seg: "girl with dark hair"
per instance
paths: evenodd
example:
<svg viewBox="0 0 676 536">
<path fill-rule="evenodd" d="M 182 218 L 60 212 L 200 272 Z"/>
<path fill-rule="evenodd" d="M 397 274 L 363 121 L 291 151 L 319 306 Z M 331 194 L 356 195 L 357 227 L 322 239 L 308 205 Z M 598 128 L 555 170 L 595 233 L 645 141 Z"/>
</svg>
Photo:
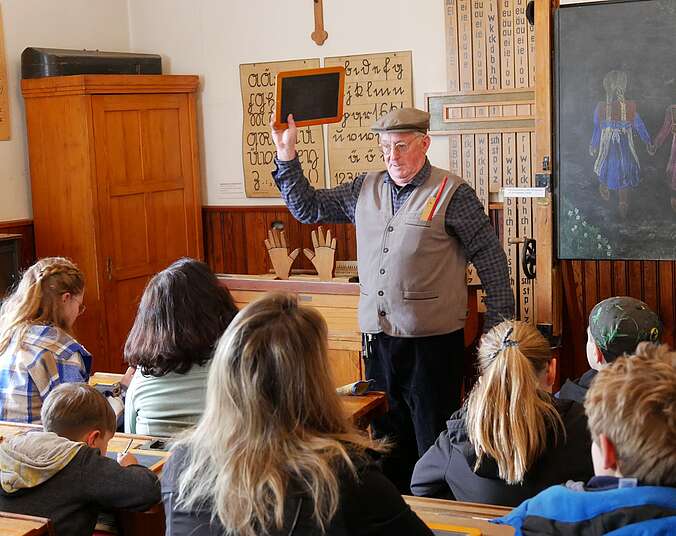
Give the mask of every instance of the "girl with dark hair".
<svg viewBox="0 0 676 536">
<path fill-rule="evenodd" d="M 228 290 L 219 284 L 217 278 L 206 264 L 191 258 L 184 258 L 177 261 L 151 279 L 144 291 L 134 324 L 128 336 L 124 349 L 125 361 L 136 370 L 127 391 L 125 406 L 125 432 L 164 436 L 170 436 L 194 424 L 203 412 L 208 369 L 215 344 L 236 314 L 237 309 Z"/>
</svg>

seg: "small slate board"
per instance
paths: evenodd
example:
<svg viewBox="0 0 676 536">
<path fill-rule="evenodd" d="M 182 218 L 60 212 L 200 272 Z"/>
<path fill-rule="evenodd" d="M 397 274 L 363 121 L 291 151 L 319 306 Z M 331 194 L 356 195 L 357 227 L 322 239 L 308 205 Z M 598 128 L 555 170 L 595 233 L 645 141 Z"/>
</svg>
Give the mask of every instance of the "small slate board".
<svg viewBox="0 0 676 536">
<path fill-rule="evenodd" d="M 286 127 L 288 115 L 292 114 L 298 127 L 340 122 L 343 118 L 343 98 L 345 78 L 345 70 L 343 66 L 278 72 L 276 86 L 277 90 L 275 122 L 277 126 Z"/>
</svg>

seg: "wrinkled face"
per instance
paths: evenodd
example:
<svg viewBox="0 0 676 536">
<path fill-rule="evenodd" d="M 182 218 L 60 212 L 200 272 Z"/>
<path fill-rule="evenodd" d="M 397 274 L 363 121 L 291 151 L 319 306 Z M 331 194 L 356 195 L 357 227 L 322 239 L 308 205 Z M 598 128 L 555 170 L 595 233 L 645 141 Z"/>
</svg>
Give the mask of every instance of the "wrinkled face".
<svg viewBox="0 0 676 536">
<path fill-rule="evenodd" d="M 411 181 L 424 165 L 427 151 L 430 144 L 429 136 L 411 132 L 386 132 L 380 135 L 380 144 L 389 175 L 398 186 L 402 186 Z"/>
</svg>

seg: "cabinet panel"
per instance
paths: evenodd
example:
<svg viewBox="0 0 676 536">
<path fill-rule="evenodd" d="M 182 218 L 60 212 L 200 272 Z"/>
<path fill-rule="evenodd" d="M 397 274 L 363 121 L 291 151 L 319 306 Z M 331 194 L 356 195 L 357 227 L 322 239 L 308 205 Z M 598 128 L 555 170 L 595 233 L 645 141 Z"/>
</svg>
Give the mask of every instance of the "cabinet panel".
<svg viewBox="0 0 676 536">
<path fill-rule="evenodd" d="M 150 245 L 149 246 L 148 219 L 144 194 L 112 196 L 110 197 L 110 212 L 111 218 L 107 224 L 110 228 L 111 243 L 109 249 L 112 253 L 110 267 L 112 273 L 108 276 L 117 279 L 123 279 L 141 273 L 146 273 L 152 269 Z"/>
<path fill-rule="evenodd" d="M 145 275 L 118 281 L 113 287 L 107 298 L 108 328 L 108 346 L 110 369 L 106 371 L 119 372 L 127 368 L 123 364 L 123 350 L 129 330 L 133 324 L 143 291 L 150 277 Z M 118 303 L 119 307 L 110 306 Z"/>
<path fill-rule="evenodd" d="M 179 103 L 176 103 L 178 107 L 169 109 L 152 109 L 144 112 L 144 174 L 146 179 L 151 181 L 156 180 L 175 181 L 175 187 L 182 187 L 185 174 L 190 172 L 186 167 L 181 154 L 181 120 Z"/>
<path fill-rule="evenodd" d="M 118 164 L 109 169 L 109 182 L 112 189 L 124 188 L 126 186 L 137 184 L 143 180 L 142 173 L 141 137 L 140 128 L 140 115 L 138 111 L 127 111 L 113 112 L 105 114 L 105 134 L 107 142 L 108 159 Z"/>
<path fill-rule="evenodd" d="M 190 249 L 185 221 L 187 217 L 185 213 L 185 193 L 182 189 L 157 192 L 149 194 L 150 207 L 150 220 L 154 226 L 152 230 L 154 258 L 157 265 L 157 270 L 161 270 L 176 259 L 187 254 Z"/>
</svg>

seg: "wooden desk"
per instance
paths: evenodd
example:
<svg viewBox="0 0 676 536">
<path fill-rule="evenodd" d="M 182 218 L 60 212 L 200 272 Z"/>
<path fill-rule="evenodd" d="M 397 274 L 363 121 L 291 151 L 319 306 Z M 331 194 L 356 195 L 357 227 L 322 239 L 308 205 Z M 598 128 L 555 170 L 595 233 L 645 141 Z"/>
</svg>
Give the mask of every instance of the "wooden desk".
<svg viewBox="0 0 676 536">
<path fill-rule="evenodd" d="M 379 392 L 370 392 L 364 395 L 358 396 L 340 396 L 343 407 L 349 417 L 356 426 L 363 429 L 367 428 L 374 418 L 384 415 L 388 410 L 387 399 L 385 393 Z"/>
<path fill-rule="evenodd" d="M 317 275 L 293 275 L 287 280 L 277 280 L 275 274 L 247 275 L 217 274 L 220 284 L 228 288 L 237 306 L 241 308 L 271 292 L 283 292 L 297 295 L 300 303 L 314 307 L 326 321 L 328 329 L 328 346 L 334 385 L 339 386 L 365 378 L 361 357 L 361 334 L 358 323 L 357 312 L 359 300 L 359 284 L 348 282 L 347 278 L 335 278 L 330 282 L 320 282 Z"/>
<path fill-rule="evenodd" d="M 411 496 L 403 496 L 406 502 L 425 523 L 433 529 L 450 525 L 472 527 L 480 529 L 483 536 L 510 536 L 514 534 L 514 529 L 508 526 L 492 524 L 488 520 L 505 515 L 510 512 L 512 508 L 491 505 L 415 497 Z"/>
<path fill-rule="evenodd" d="M 381 392 L 370 392 L 365 395 L 359 396 L 340 396 L 341 401 L 346 414 L 353 422 L 357 426 L 364 429 L 369 425 L 373 418 L 383 415 L 387 410 L 387 400 L 385 394 Z M 122 374 L 114 373 L 97 372 L 90 377 L 89 384 L 93 386 L 97 384 L 110 384 L 121 381 Z M 116 434 L 115 438 L 120 437 L 131 437 L 124 434 Z"/>
<path fill-rule="evenodd" d="M 45 518 L 24 515 L 4 512 L 0 512 L 0 534 L 4 536 L 29 536 L 54 535 L 50 521 Z"/>
</svg>

